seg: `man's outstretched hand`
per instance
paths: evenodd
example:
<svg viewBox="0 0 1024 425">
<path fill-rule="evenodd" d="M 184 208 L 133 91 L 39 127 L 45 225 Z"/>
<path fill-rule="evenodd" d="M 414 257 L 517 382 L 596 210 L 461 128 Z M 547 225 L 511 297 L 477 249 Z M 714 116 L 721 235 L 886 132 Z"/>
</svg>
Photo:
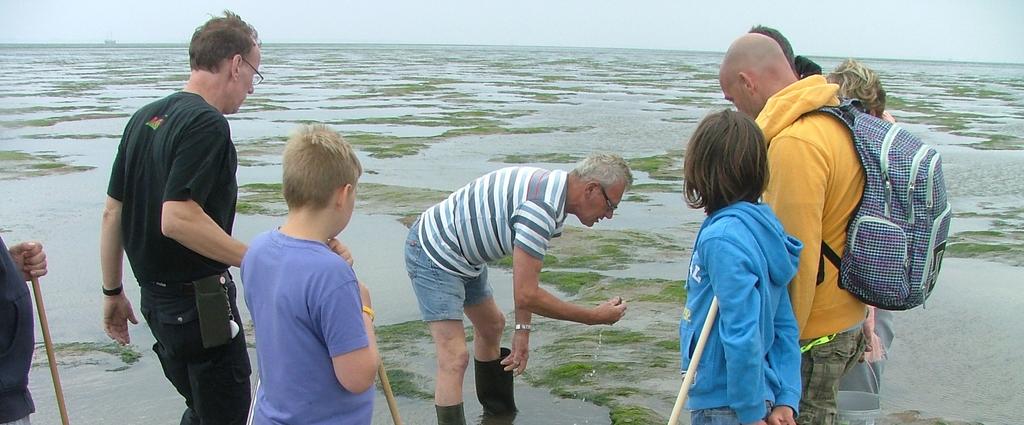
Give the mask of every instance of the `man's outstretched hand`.
<svg viewBox="0 0 1024 425">
<path fill-rule="evenodd" d="M 627 307 L 622 297 L 614 297 L 600 304 L 593 309 L 595 318 L 594 324 L 613 324 L 619 321 L 624 315 Z"/>
</svg>

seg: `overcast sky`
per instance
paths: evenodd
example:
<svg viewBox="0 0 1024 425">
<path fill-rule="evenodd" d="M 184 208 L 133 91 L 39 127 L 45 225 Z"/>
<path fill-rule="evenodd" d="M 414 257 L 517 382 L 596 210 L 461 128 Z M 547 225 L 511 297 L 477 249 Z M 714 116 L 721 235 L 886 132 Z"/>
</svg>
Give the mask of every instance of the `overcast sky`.
<svg viewBox="0 0 1024 425">
<path fill-rule="evenodd" d="M 375 0 L 247 1 L 175 0 L 170 1 L 120 0 L 0 0 L 0 43 L 99 43 L 110 37 L 120 43 L 174 42 L 187 43 L 193 30 L 212 15 L 229 8 L 256 27 L 264 43 L 305 42 L 449 44 L 485 44 L 543 46 L 618 47 L 714 51 L 723 52 L 735 38 L 757 23 L 777 28 L 789 38 L 798 54 L 814 56 L 915 59 L 1024 63 L 1024 0 L 907 0 L 796 1 L 704 0 L 697 2 L 678 0 L 503 0 Z"/>
</svg>

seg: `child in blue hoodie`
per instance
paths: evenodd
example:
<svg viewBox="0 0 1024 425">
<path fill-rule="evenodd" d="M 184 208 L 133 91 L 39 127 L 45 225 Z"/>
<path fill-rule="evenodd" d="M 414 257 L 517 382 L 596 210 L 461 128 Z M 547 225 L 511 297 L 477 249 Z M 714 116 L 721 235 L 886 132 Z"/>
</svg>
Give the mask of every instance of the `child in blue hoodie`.
<svg viewBox="0 0 1024 425">
<path fill-rule="evenodd" d="M 705 347 L 686 406 L 691 412 L 691 423 L 695 425 L 752 424 L 794 424 L 801 394 L 800 357 L 797 326 L 786 286 L 796 273 L 801 243 L 786 233 L 769 207 L 758 202 L 769 178 L 766 148 L 763 134 L 754 121 L 742 114 L 727 110 L 706 116 L 689 141 L 684 160 L 684 195 L 691 208 L 703 208 L 708 216 L 697 235 L 686 285 L 688 295 L 680 326 L 681 366 L 687 370 L 714 296 L 719 299 L 719 311 Z"/>
</svg>

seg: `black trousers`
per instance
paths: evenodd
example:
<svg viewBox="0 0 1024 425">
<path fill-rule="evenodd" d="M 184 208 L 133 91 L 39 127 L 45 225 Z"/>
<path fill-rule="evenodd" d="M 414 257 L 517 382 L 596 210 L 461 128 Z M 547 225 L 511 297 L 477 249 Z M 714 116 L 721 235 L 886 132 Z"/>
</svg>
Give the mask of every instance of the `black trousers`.
<svg viewBox="0 0 1024 425">
<path fill-rule="evenodd" d="M 203 348 L 194 293 L 190 284 L 143 283 L 141 293 L 141 311 L 156 340 L 153 348 L 161 363 L 165 376 L 185 399 L 187 407 L 181 418 L 181 425 L 214 425 L 245 424 L 250 403 L 250 380 L 251 368 L 236 299 L 236 288 L 232 280 L 227 280 L 229 304 L 234 318 L 241 331 L 227 344 L 210 348 Z"/>
</svg>

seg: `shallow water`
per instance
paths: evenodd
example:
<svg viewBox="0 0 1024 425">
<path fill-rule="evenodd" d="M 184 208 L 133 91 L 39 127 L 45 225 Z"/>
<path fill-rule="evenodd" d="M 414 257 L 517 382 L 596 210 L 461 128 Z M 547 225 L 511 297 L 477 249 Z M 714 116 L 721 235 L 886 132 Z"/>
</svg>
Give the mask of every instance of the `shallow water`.
<svg viewBox="0 0 1024 425">
<path fill-rule="evenodd" d="M 416 155 L 387 159 L 359 155 L 367 171 L 362 181 L 450 191 L 503 164 L 489 161 L 509 154 L 618 152 L 627 157 L 646 157 L 680 149 L 702 115 L 729 106 L 717 91 L 717 54 L 665 51 L 423 46 L 265 46 L 261 71 L 267 78 L 240 113 L 230 118 L 236 143 L 283 137 L 301 120 L 338 121 L 337 130 L 407 137 L 433 137 L 459 125 L 345 124 L 347 120 L 368 118 L 441 117 L 444 112 L 479 111 L 505 129 L 548 127 L 578 130 L 519 134 L 472 135 L 432 140 Z M 186 48 L 0 48 L 0 150 L 58 154 L 71 164 L 96 167 L 90 171 L 0 181 L 0 228 L 6 241 L 43 240 L 50 260 L 50 273 L 43 282 L 51 331 L 56 342 L 106 341 L 100 326 L 98 226 L 110 164 L 128 113 L 181 87 L 187 77 Z M 979 260 L 947 259 L 938 290 L 925 308 L 896 315 L 896 337 L 884 385 L 883 408 L 888 411 L 919 409 L 927 414 L 994 424 L 1015 422 L 1024 381 L 1020 332 L 1024 319 L 1019 311 L 1022 268 Z M 896 105 L 891 111 L 905 126 L 942 151 L 951 198 L 957 213 L 976 212 L 982 216 L 954 220 L 954 232 L 992 229 L 1000 219 L 1020 223 L 1024 192 L 1024 150 L 980 150 L 974 145 L 993 135 L 1009 136 L 1008 147 L 1024 147 L 1024 66 L 897 61 L 866 61 L 880 73 Z M 131 331 L 143 359 L 126 370 L 111 372 L 108 364 L 62 367 L 61 372 L 74 423 L 171 423 L 178 417 L 182 404 L 161 376 L 148 331 L 142 324 Z M 381 324 L 417 319 L 416 303 L 404 272 L 401 246 L 406 230 L 394 217 L 357 214 L 342 237 L 354 251 L 357 273 L 371 288 Z M 687 247 L 701 219 L 700 212 L 686 209 L 677 193 L 648 193 L 647 202 L 624 202 L 613 220 L 600 223 L 601 228 L 658 232 Z M 520 405 L 530 407 L 515 423 L 609 423 L 607 410 L 585 402 L 552 398 L 545 389 L 519 384 Z M 621 277 L 682 279 L 689 255 L 682 251 L 678 256 L 609 273 Z M 31 387 L 37 401 L 36 424 L 57 422 L 47 370 L 42 366 L 31 371 Z M 238 216 L 234 235 L 244 241 L 282 222 L 280 217 Z M 268 165 L 239 167 L 239 184 L 279 181 L 280 167 L 272 157 Z M 433 412 L 430 402 L 403 398 L 399 400 L 406 423 L 430 423 Z M 511 276 L 494 268 L 490 275 L 496 299 L 506 312 L 511 308 Z M 478 414 L 468 378 L 466 391 L 468 417 Z M 379 398 L 375 423 L 389 423 L 385 402 Z M 820 62 L 826 70 L 839 62 L 827 57 Z M 137 301 L 138 291 L 126 276 L 130 295 Z M 645 173 L 637 172 L 637 182 L 652 182 Z M 510 119 L 500 113 L 526 112 Z M 536 164 L 551 167 L 571 167 L 566 164 Z"/>
<path fill-rule="evenodd" d="M 1003 423 L 1019 423 L 1020 414 L 1014 407 L 1024 406 L 1020 353 L 1024 352 L 1024 341 L 1021 337 L 1024 320 L 1020 307 L 1024 301 L 1021 285 L 1024 281 L 1020 268 L 980 261 L 951 258 L 944 261 L 940 285 L 923 309 L 894 313 L 894 340 L 882 382 L 883 408 L 916 408 L 941 417 L 972 419 L 988 424 Z"/>
</svg>

